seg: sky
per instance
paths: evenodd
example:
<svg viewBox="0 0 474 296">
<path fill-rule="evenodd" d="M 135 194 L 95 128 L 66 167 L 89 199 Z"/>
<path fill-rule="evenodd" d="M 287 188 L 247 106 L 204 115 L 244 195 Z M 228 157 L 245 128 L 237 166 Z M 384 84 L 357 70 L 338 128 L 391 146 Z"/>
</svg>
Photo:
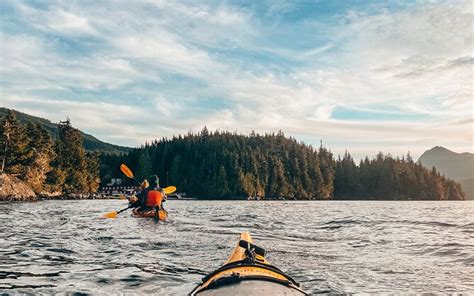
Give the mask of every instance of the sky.
<svg viewBox="0 0 474 296">
<path fill-rule="evenodd" d="M 415 158 L 429 148 L 439 145 L 458 152 L 474 152 L 474 84 L 474 1 L 185 1 L 0 1 L 0 105 L 57 122 L 69 117 L 74 126 L 104 141 L 120 145 L 135 146 L 163 137 L 200 131 L 205 125 L 210 130 L 227 130 L 247 134 L 253 130 L 260 133 L 283 131 L 287 135 L 318 147 L 320 141 L 336 155 L 348 151 L 357 159 L 383 152 L 398 156 L 410 152 Z"/>
</svg>

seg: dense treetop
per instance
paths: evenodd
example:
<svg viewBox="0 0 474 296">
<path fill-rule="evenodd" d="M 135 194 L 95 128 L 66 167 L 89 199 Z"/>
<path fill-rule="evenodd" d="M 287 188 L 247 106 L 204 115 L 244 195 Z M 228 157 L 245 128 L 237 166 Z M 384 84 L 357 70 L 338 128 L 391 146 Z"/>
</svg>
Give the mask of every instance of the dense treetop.
<svg viewBox="0 0 474 296">
<path fill-rule="evenodd" d="M 125 163 L 131 167 L 140 181 L 155 173 L 160 177 L 162 186 L 175 185 L 179 191 L 194 197 L 206 199 L 244 199 L 250 197 L 261 199 L 294 199 L 311 200 L 346 199 L 385 199 L 460 200 L 465 198 L 459 184 L 443 176 L 434 168 L 429 170 L 414 162 L 409 154 L 401 159 L 380 153 L 373 159 L 364 158 L 357 166 L 349 153 L 335 159 L 332 153 L 322 145 L 317 149 L 291 138 L 287 138 L 282 132 L 262 135 L 253 132 L 247 136 L 228 132 L 211 132 L 204 128 L 200 133 L 161 139 L 131 150 L 127 154 L 103 153 L 99 155 L 85 150 L 81 132 L 71 126 L 69 119 L 56 125 L 57 133 L 54 142 L 51 136 L 40 124 L 33 122 L 22 124 L 10 110 L 0 122 L 0 135 L 1 171 L 18 176 L 29 184 L 36 193 L 57 191 L 80 193 L 97 191 L 99 186 L 99 171 L 103 186 L 113 178 L 123 178 L 119 170 L 120 163 Z"/>
<path fill-rule="evenodd" d="M 81 132 L 71 126 L 69 120 L 57 124 L 58 134 L 54 142 L 48 132 L 38 123 L 29 122 L 25 125 L 18 121 L 14 112 L 9 111 L 0 123 L 0 159 L 2 163 L 0 171 L 17 176 L 28 184 L 37 194 L 54 192 L 73 193 L 84 193 L 97 191 L 100 183 L 99 174 L 99 159 L 96 153 L 85 151 Z"/>
<path fill-rule="evenodd" d="M 253 132 L 248 136 L 227 132 L 209 132 L 205 127 L 200 133 L 163 139 L 146 144 L 123 155 L 101 155 L 101 174 L 103 181 L 121 177 L 118 168 L 121 162 L 129 165 L 140 179 L 145 179 L 151 174 L 156 174 L 160 177 L 162 186 L 175 185 L 180 191 L 199 198 L 212 199 L 242 199 L 250 196 L 267 199 L 414 199 L 439 200 L 450 199 L 455 200 L 464 198 L 460 185 L 440 175 L 435 169 L 429 170 L 413 162 L 410 156 L 399 159 L 380 153 L 373 160 L 365 159 L 357 166 L 349 153 L 336 160 L 330 151 L 322 146 L 317 149 L 299 142 L 292 138 L 285 137 L 283 133 L 259 135 Z"/>
</svg>

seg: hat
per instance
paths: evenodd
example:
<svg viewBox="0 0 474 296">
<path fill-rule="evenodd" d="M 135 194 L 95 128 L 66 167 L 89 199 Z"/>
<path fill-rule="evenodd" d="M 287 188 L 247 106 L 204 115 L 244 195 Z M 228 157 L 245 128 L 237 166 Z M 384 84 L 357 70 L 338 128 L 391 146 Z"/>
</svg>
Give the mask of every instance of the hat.
<svg viewBox="0 0 474 296">
<path fill-rule="evenodd" d="M 149 182 L 152 187 L 154 187 L 158 185 L 159 185 L 159 179 L 157 175 L 151 175 L 149 178 Z"/>
</svg>

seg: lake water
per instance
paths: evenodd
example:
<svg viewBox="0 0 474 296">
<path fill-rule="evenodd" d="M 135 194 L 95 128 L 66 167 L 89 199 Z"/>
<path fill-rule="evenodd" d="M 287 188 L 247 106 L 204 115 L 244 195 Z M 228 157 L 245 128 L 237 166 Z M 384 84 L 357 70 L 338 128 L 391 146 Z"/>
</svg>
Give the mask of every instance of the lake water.
<svg viewBox="0 0 474 296">
<path fill-rule="evenodd" d="M 49 201 L 30 203 L 0 204 L 0 293 L 72 293 L 77 292 L 106 295 L 124 293 L 131 294 L 186 295 L 202 277 L 222 264 L 236 244 L 241 231 L 250 230 L 256 244 L 267 249 L 269 260 L 300 282 L 303 288 L 312 294 L 323 293 L 452 293 L 457 292 L 474 293 L 474 202 L 369 202 L 365 201 L 335 202 L 168 201 L 165 206 L 169 212 L 169 221 L 156 224 L 153 220 L 131 218 L 129 212 L 122 213 L 117 219 L 100 219 L 102 213 L 125 207 L 125 202 L 118 200 L 85 200 L 79 201 Z"/>
</svg>

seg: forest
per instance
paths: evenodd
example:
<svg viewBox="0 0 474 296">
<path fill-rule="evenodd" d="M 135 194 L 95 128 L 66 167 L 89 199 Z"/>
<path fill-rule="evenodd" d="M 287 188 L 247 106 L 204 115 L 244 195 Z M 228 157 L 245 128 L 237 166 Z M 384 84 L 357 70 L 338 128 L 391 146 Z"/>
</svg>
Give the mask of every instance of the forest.
<svg viewBox="0 0 474 296">
<path fill-rule="evenodd" d="M 99 168 L 99 153 L 85 151 L 81 132 L 72 126 L 69 120 L 58 123 L 58 133 L 55 139 L 38 123 L 29 122 L 25 124 L 20 123 L 14 113 L 10 110 L 0 122 L 0 159 L 1 163 L 0 172 L 9 174 L 17 177 L 28 184 L 36 194 L 61 193 L 87 193 L 96 192 L 99 188 L 100 183 Z"/>
<path fill-rule="evenodd" d="M 262 135 L 253 132 L 246 136 L 225 131 L 211 132 L 205 127 L 201 132 L 157 140 L 132 150 L 125 154 L 102 154 L 100 164 L 101 178 L 104 183 L 113 178 L 122 178 L 118 168 L 121 163 L 125 163 L 135 171 L 139 180 L 148 178 L 150 174 L 157 174 L 160 178 L 161 186 L 173 185 L 190 196 L 202 199 L 244 199 L 251 197 L 262 199 L 334 200 L 360 199 L 368 200 L 464 200 L 464 194 L 459 184 L 441 175 L 434 167 L 430 170 L 414 162 L 409 154 L 399 159 L 380 153 L 373 159 L 365 158 L 357 165 L 349 153 L 337 158 L 322 144 L 318 149 L 302 143 L 291 137 L 286 137 L 282 132 Z"/>
<path fill-rule="evenodd" d="M 260 135 L 254 132 L 244 135 L 223 131 L 210 132 L 207 128 L 196 134 L 191 133 L 153 141 L 125 153 L 95 152 L 85 150 L 81 132 L 72 126 L 69 120 L 57 123 L 58 132 L 54 140 L 40 124 L 31 122 L 24 124 L 18 121 L 13 112 L 8 112 L 1 122 L 0 129 L 1 172 L 17 176 L 28 184 L 37 193 L 51 192 L 72 193 L 83 193 L 96 192 L 101 184 L 105 185 L 113 178 L 123 178 L 119 170 L 120 164 L 124 163 L 131 167 L 140 181 L 156 173 L 160 178 L 161 186 L 177 185 L 179 191 L 193 197 L 203 199 L 246 199 L 250 197 L 255 199 L 342 200 L 354 199 L 393 200 L 464 200 L 464 194 L 459 184 L 441 175 L 434 167 L 430 170 L 414 162 L 410 155 L 397 158 L 380 153 L 373 159 L 365 158 L 357 164 L 348 152 L 335 158 L 331 151 L 322 145 L 316 149 L 282 133 Z M 132 181 L 125 179 L 125 185 Z"/>
</svg>

